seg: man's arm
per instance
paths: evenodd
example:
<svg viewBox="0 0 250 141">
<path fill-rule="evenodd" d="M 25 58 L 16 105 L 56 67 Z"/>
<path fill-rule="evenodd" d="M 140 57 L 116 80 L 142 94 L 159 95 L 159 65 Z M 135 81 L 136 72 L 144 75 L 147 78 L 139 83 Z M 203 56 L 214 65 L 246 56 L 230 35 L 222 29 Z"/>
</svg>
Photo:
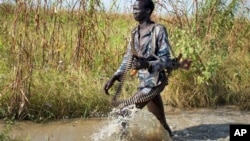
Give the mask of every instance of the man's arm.
<svg viewBox="0 0 250 141">
<path fill-rule="evenodd" d="M 122 61 L 122 62 L 117 70 L 114 75 L 118 75 L 122 74 L 125 70 L 127 65 L 128 62 L 129 64 L 129 60 L 131 56 L 131 49 L 130 42 L 127 47 L 127 49 Z"/>
<path fill-rule="evenodd" d="M 121 79 L 122 74 L 126 69 L 127 64 L 129 59 L 131 55 L 130 54 L 130 46 L 128 46 L 126 54 L 125 54 L 122 62 L 120 66 L 109 81 L 108 80 L 104 86 L 104 90 L 107 95 L 109 95 L 109 91 L 108 93 L 109 90 L 113 85 L 116 80 L 121 81 L 122 77 Z"/>
<path fill-rule="evenodd" d="M 166 68 L 168 69 L 172 69 L 174 67 L 173 62 L 173 61 L 170 56 L 170 51 L 171 47 L 168 40 L 168 35 L 165 27 L 161 25 L 156 25 L 158 26 L 154 28 L 160 28 L 158 33 L 156 35 L 156 46 L 157 48 L 155 54 L 156 55 L 158 59 L 153 61 L 149 61 L 151 68 L 152 71 L 154 72 L 158 72 Z"/>
</svg>

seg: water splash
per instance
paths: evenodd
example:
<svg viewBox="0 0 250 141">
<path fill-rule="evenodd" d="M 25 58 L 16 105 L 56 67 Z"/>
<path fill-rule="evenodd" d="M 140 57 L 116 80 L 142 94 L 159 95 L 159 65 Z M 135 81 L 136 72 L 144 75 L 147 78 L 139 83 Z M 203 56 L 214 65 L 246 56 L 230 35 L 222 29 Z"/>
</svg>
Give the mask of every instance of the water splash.
<svg viewBox="0 0 250 141">
<path fill-rule="evenodd" d="M 166 130 L 162 127 L 157 119 L 150 113 L 146 110 L 140 110 L 138 109 L 133 105 L 126 107 L 121 110 L 119 109 L 114 109 L 110 112 L 107 123 L 102 127 L 98 131 L 91 136 L 92 141 L 169 141 L 171 140 Z"/>
</svg>

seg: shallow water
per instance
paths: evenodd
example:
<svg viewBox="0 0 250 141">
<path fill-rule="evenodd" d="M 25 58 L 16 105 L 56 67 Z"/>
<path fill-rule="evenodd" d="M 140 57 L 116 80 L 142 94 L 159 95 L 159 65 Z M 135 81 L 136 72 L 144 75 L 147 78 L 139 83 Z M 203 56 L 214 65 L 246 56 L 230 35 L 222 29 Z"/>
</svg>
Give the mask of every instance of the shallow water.
<svg viewBox="0 0 250 141">
<path fill-rule="evenodd" d="M 138 110 L 135 108 L 131 109 L 126 109 L 130 112 L 128 117 L 116 116 L 112 116 L 108 119 L 106 124 L 101 127 L 98 131 L 91 136 L 92 141 L 166 141 L 170 140 L 169 135 L 166 131 L 160 124 L 158 120 L 150 113 L 144 110 Z M 118 111 L 113 111 L 110 115 L 118 113 L 116 112 Z"/>
<path fill-rule="evenodd" d="M 21 138 L 33 141 L 168 141 L 169 139 L 168 133 L 163 129 L 156 118 L 150 113 L 145 110 L 141 110 L 139 111 L 133 111 L 129 118 L 124 118 L 120 116 L 111 116 L 107 118 L 102 118 L 80 119 L 73 119 L 71 120 L 67 119 L 46 123 L 41 124 L 27 121 L 21 122 L 16 123 L 11 130 L 11 135 L 15 138 Z M 122 128 L 121 123 L 125 121 L 127 126 Z"/>
<path fill-rule="evenodd" d="M 161 126 L 156 118 L 145 109 L 141 111 L 134 110 L 131 115 L 132 115 L 128 122 L 129 126 L 126 130 L 121 130 L 121 122 L 127 119 L 111 116 L 107 118 L 75 119 L 67 119 L 41 124 L 28 121 L 18 122 L 11 126 L 11 130 L 10 134 L 14 137 L 22 138 L 31 141 L 166 141 L 170 140 L 167 133 Z M 166 119 L 174 133 L 173 141 L 205 141 L 209 140 L 218 141 L 229 141 L 229 125 L 237 123 L 246 124 L 250 124 L 250 112 L 246 112 L 238 110 L 237 107 L 220 107 L 216 109 L 201 109 L 183 110 L 166 106 Z M 3 129 L 4 122 L 0 120 L 0 130 Z"/>
</svg>

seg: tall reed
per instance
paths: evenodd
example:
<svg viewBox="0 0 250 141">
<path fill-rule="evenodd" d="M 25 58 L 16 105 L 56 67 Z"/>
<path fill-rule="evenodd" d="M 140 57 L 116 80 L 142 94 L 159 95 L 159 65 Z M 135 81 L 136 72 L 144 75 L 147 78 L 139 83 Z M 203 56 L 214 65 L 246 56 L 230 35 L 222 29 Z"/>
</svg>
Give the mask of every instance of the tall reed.
<svg viewBox="0 0 250 141">
<path fill-rule="evenodd" d="M 50 119 L 79 117 L 100 116 L 110 110 L 109 101 L 110 97 L 103 94 L 103 85 L 118 67 L 124 54 L 131 30 L 136 24 L 131 15 L 111 13 L 105 10 L 101 2 L 93 0 L 79 0 L 74 3 L 68 3 L 67 7 L 60 1 L 53 3 L 39 0 L 35 2 L 31 1 L 20 2 L 13 4 L 0 4 L 0 11 L 0 56 L 0 118 L 7 117 L 13 119 L 30 119 L 38 121 Z M 244 109 L 249 109 L 250 106 L 246 100 L 249 96 L 248 82 L 249 74 L 248 68 L 249 60 L 249 45 L 250 23 L 246 16 L 239 16 L 233 15 L 242 1 L 235 0 L 226 5 L 216 0 L 199 2 L 194 0 L 193 11 L 189 12 L 184 2 L 168 0 L 157 4 L 155 8 L 173 6 L 165 16 L 152 15 L 153 20 L 166 25 L 169 34 L 169 38 L 176 54 L 182 52 L 184 57 L 192 59 L 193 63 L 190 71 L 177 71 L 173 73 L 168 86 L 163 94 L 165 102 L 172 105 L 182 107 L 214 107 L 220 105 L 237 105 Z M 125 92 L 131 95 L 133 91 L 130 87 L 136 87 L 134 83 L 129 80 L 126 85 Z"/>
</svg>

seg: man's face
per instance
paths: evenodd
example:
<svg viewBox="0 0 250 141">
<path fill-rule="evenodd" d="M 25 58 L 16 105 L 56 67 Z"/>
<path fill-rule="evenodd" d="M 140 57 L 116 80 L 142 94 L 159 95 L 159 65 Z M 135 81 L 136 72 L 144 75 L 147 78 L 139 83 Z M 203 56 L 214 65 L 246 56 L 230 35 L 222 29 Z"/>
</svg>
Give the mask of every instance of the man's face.
<svg viewBox="0 0 250 141">
<path fill-rule="evenodd" d="M 150 16 L 148 12 L 150 9 L 145 9 L 144 6 L 144 2 L 142 1 L 135 1 L 134 5 L 133 6 L 133 11 L 134 19 L 137 21 L 141 21 L 148 17 L 149 16 Z"/>
</svg>

